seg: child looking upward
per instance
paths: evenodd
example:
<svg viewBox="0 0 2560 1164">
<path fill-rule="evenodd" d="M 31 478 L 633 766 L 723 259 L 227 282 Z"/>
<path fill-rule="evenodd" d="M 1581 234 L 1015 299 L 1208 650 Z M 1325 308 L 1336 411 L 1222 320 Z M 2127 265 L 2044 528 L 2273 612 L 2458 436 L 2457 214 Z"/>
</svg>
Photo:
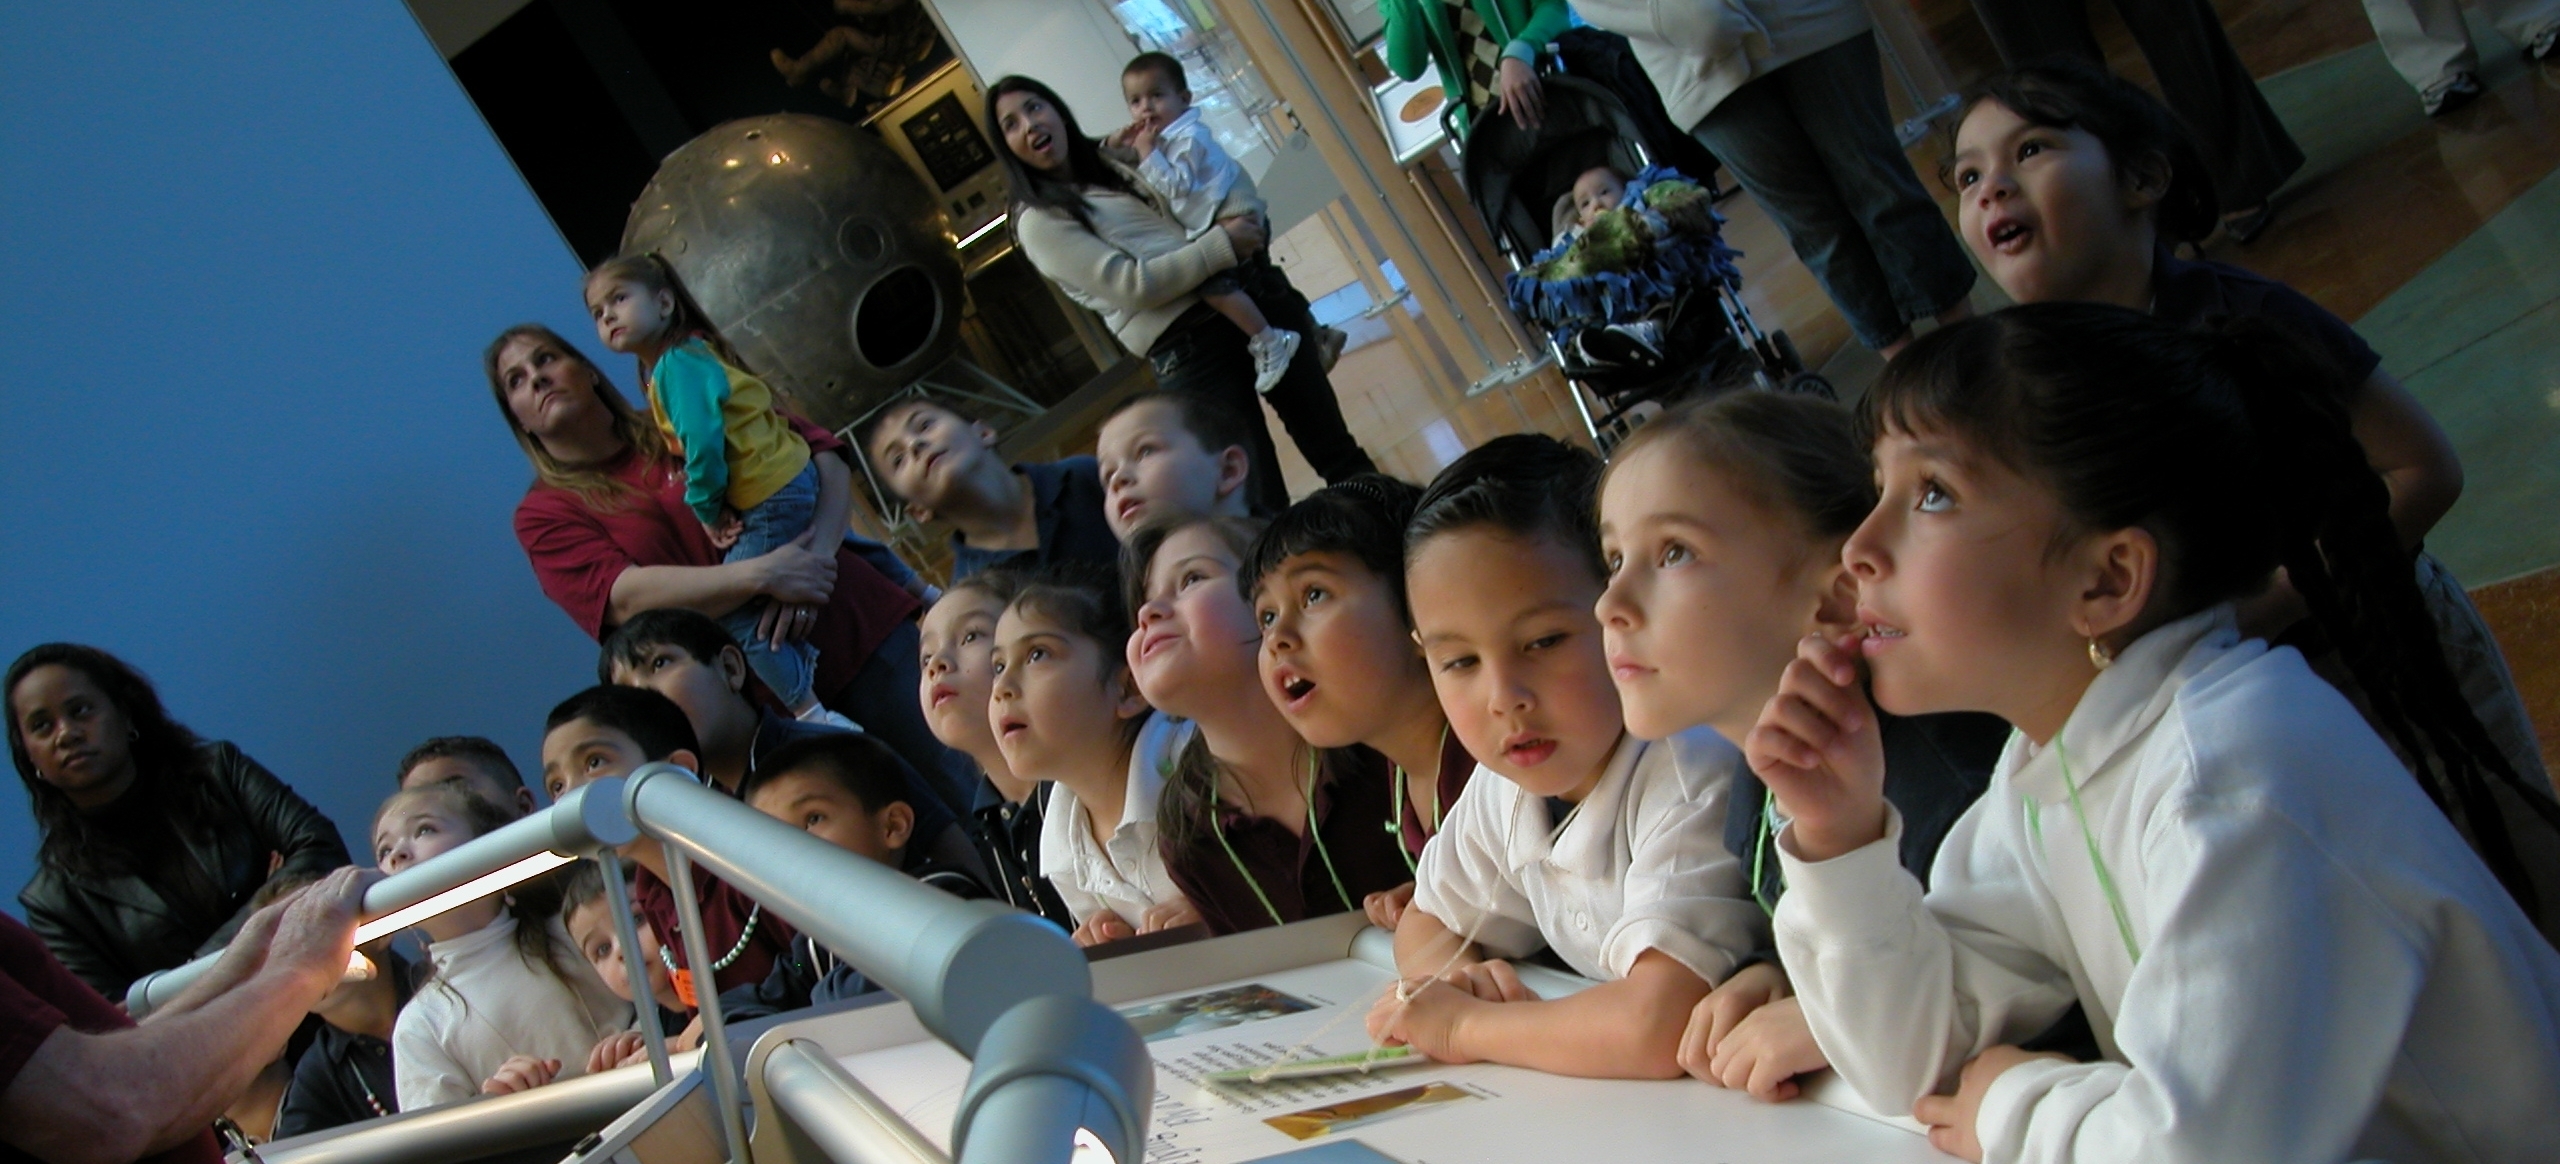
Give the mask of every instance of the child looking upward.
<svg viewBox="0 0 2560 1164">
<path fill-rule="evenodd" d="M 1106 143 L 1136 154 L 1138 175 L 1165 199 L 1172 216 L 1193 239 L 1215 228 L 1219 219 L 1247 214 L 1268 223 L 1250 176 L 1219 146 L 1195 110 L 1182 66 L 1168 54 L 1148 51 L 1129 61 L 1120 79 L 1132 122 Z M 1297 332 L 1272 327 L 1233 273 L 1218 272 L 1196 286 L 1195 293 L 1248 336 L 1248 350 L 1255 362 L 1255 391 L 1266 394 L 1279 382 L 1303 340 Z"/>
<path fill-rule="evenodd" d="M 1113 409 L 1097 432 L 1097 462 L 1105 493 L 1105 518 L 1114 536 L 1125 542 L 1137 527 L 1154 517 L 1248 516 L 1252 497 L 1250 436 L 1240 428 L 1241 419 L 1210 399 L 1194 394 L 1152 390 L 1131 396 Z"/>
<path fill-rule="evenodd" d="M 572 942 L 610 992 L 637 1007 L 637 1000 L 598 861 L 582 861 L 563 874 L 560 919 Z M 671 971 L 660 956 L 661 946 L 647 920 L 635 918 L 636 936 L 653 1004 L 658 1008 L 660 1027 L 670 1051 L 690 1051 L 700 1039 L 699 1017 L 677 999 Z M 588 1070 L 592 1073 L 647 1061 L 645 1036 L 635 1027 L 605 1038 L 590 1052 Z"/>
<path fill-rule="evenodd" d="M 1408 875 L 1456 802 L 1477 764 L 1464 743 L 1454 738 L 1407 618 L 1403 563 L 1404 532 L 1421 490 L 1385 475 L 1365 474 L 1318 491 L 1282 512 L 1255 540 L 1244 568 L 1262 648 L 1257 661 L 1264 689 L 1283 717 L 1310 745 L 1321 748 L 1368 747 L 1390 759 L 1392 784 L 1383 829 L 1398 839 Z M 1368 895 L 1362 906 L 1373 923 L 1392 932 L 1414 890 L 1410 882 Z"/>
<path fill-rule="evenodd" d="M 941 863 L 910 845 L 916 815 L 902 760 L 876 740 L 851 732 L 804 738 L 778 751 L 744 790 L 749 806 L 839 847 L 965 900 L 991 896 L 973 871 Z M 879 989 L 862 974 L 802 933 L 763 982 L 726 991 L 720 996 L 724 1014 L 743 1020 L 848 998 Z"/>
<path fill-rule="evenodd" d="M 1073 917 L 1040 870 L 1039 850 L 1043 820 L 1041 782 L 1015 776 L 997 741 L 988 715 L 994 676 L 995 631 L 999 617 L 1023 584 L 1022 576 L 1010 570 L 988 570 L 953 584 L 926 612 L 920 628 L 920 702 L 936 737 L 976 761 L 994 798 L 972 812 L 969 826 L 992 886 L 1010 905 L 1073 928 Z"/>
<path fill-rule="evenodd" d="M 872 416 L 861 443 L 885 486 L 918 522 L 942 522 L 952 527 L 953 581 L 996 566 L 1028 569 L 1064 560 L 1116 564 L 1119 542 L 1104 518 L 1102 485 L 1094 458 L 1077 456 L 1054 462 L 1007 465 L 998 453 L 996 431 L 925 397 L 912 397 L 885 406 Z"/>
<path fill-rule="evenodd" d="M 512 807 L 519 816 L 531 813 L 537 804 L 520 771 L 499 744 L 480 736 L 441 736 L 428 739 L 406 753 L 397 766 L 399 788 L 405 789 L 433 783 L 460 782 L 485 799 Z"/>
<path fill-rule="evenodd" d="M 1748 757 L 1788 820 L 1774 842 L 1790 889 L 1776 911 L 1777 940 L 1815 1037 L 1841 1077 L 1878 1111 L 1912 1110 L 1940 1149 L 1972 1159 L 2090 1162 L 2539 1160 L 2560 1137 L 2560 959 L 2357 712 L 2292 650 L 2241 637 L 2230 602 L 2262 589 L 2280 564 L 2337 641 L 2364 644 L 2355 664 L 2398 736 L 2436 740 L 2449 758 L 2442 780 L 2466 799 L 2503 774 L 2446 667 L 2374 474 L 2338 402 L 2335 371 L 2264 322 L 2202 336 L 2122 307 L 2027 304 L 1925 336 L 1891 364 L 1863 402 L 1882 498 L 1842 551 L 1858 582 L 1858 630 L 1803 642 L 1749 738 Z M 1897 858 L 1900 815 L 1881 793 L 1888 774 L 1858 664 L 1865 663 L 1876 704 L 1899 715 L 1971 709 L 2017 726 L 1987 789 L 1945 838 L 1925 894 Z M 2086 1064 L 2025 1052 L 2014 1044 L 2080 1003 L 2104 1057 Z"/>
<path fill-rule="evenodd" d="M 1594 524 L 1595 457 L 1546 436 L 1502 436 L 1457 459 L 1425 490 L 1407 534 L 1407 592 L 1417 637 L 1455 736 L 1491 773 L 1473 778 L 1421 859 L 1415 895 L 1395 931 L 1399 972 L 1422 983 L 1389 994 L 1370 1015 L 1371 1032 L 1449 1062 L 1488 1060 L 1575 1076 L 1670 1078 L 1682 1072 L 1676 1056 L 1691 1008 L 1762 943 L 1766 920 L 1747 896 L 1740 866 L 1720 845 L 1733 748 L 1709 737 L 1646 742 L 1627 733 L 1593 609 L 1605 583 Z M 1505 961 L 1544 947 L 1599 985 L 1557 1001 L 1538 1000 Z"/>
<path fill-rule="evenodd" d="M 746 369 L 660 256 L 641 254 L 617 257 L 596 268 L 586 278 L 585 295 L 600 338 L 611 350 L 636 356 L 653 418 L 682 454 L 686 501 L 728 563 L 753 559 L 809 534 L 815 518 L 820 483 L 809 445 L 776 410 L 772 391 Z M 825 712 L 814 694 L 815 649 L 804 643 L 776 645 L 755 632 L 768 600 L 757 599 L 724 616 L 732 637 L 746 645 L 747 659 L 794 716 L 814 717 Z"/>
</svg>

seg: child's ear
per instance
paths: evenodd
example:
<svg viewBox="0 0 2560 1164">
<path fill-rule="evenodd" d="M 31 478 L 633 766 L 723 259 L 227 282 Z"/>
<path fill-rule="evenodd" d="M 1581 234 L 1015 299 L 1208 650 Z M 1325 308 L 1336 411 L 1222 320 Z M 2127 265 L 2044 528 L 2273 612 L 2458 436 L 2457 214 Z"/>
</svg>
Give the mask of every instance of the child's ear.
<svg viewBox="0 0 2560 1164">
<path fill-rule="evenodd" d="M 2165 198 L 2174 174 L 2172 163 L 2166 156 L 2155 152 L 2125 162 L 2120 166 L 2119 183 L 2124 193 L 2127 209 L 2137 213 L 2145 213 L 2157 207 Z"/>
<path fill-rule="evenodd" d="M 1124 661 L 1115 670 L 1106 687 L 1106 695 L 1112 700 L 1114 716 L 1124 720 L 1146 715 L 1152 709 L 1136 686 L 1132 669 Z"/>
<path fill-rule="evenodd" d="M 904 505 L 905 513 L 911 520 L 920 525 L 931 523 L 934 519 L 933 512 L 928 507 L 913 501 L 907 501 Z"/>
<path fill-rule="evenodd" d="M 744 694 L 749 666 L 741 648 L 734 646 L 724 647 L 713 662 L 729 690 L 735 693 Z"/>
<path fill-rule="evenodd" d="M 969 427 L 987 449 L 993 450 L 998 446 L 1000 435 L 992 426 L 982 421 L 972 421 Z"/>
<path fill-rule="evenodd" d="M 703 775 L 703 768 L 697 755 L 692 751 L 685 749 L 676 749 L 663 758 L 664 762 L 678 766 L 699 775 Z"/>
<path fill-rule="evenodd" d="M 1220 500 L 1241 494 L 1250 476 L 1251 462 L 1249 451 L 1240 445 L 1229 445 L 1217 454 L 1217 481 L 1214 496 Z"/>
<path fill-rule="evenodd" d="M 906 801 L 893 801 L 874 814 L 874 823 L 883 846 L 893 852 L 902 850 L 912 838 L 915 820 L 914 808 Z"/>
<path fill-rule="evenodd" d="M 659 290 L 653 297 L 656 308 L 661 317 L 671 319 L 674 315 L 676 308 L 676 302 L 673 292 L 668 290 Z"/>
<path fill-rule="evenodd" d="M 2120 633 L 2136 625 L 2147 607 L 2159 573 L 2159 544 L 2150 532 L 2137 528 L 2128 528 L 2091 538 L 2083 552 L 2085 572 L 2076 606 L 2074 629 L 2079 635 L 2120 649 L 2131 636 Z"/>
</svg>

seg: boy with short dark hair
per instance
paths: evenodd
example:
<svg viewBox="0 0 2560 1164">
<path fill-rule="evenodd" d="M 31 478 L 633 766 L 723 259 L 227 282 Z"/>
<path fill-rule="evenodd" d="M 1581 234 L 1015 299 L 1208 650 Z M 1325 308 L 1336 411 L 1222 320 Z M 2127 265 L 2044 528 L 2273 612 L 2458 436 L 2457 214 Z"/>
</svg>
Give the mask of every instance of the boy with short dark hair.
<svg viewBox="0 0 2560 1164">
<path fill-rule="evenodd" d="M 685 712 L 662 694 L 644 688 L 600 685 L 577 693 L 551 710 L 541 751 L 544 783 L 555 799 L 592 780 L 628 774 L 648 762 L 663 761 L 701 773 L 700 748 Z M 711 969 L 719 990 L 761 981 L 789 945 L 794 932 L 782 918 L 763 916 L 760 904 L 696 866 L 693 875 L 708 947 L 720 962 Z M 617 851 L 641 867 L 631 885 L 634 909 L 665 942 L 669 954 L 681 964 L 686 961 L 664 850 L 656 839 L 644 834 Z M 689 1007 L 697 1004 L 690 968 L 674 975 L 675 1000 Z"/>
<path fill-rule="evenodd" d="M 600 862 L 587 859 L 572 867 L 560 881 L 562 924 L 581 956 L 585 958 L 611 993 L 636 1005 L 636 991 L 629 980 L 627 966 Z M 647 920 L 635 919 L 635 928 L 653 1002 L 658 1007 L 661 1032 L 667 1037 L 669 1051 L 692 1050 L 700 1038 L 697 1016 L 677 1000 L 670 963 Z M 590 1055 L 589 1074 L 647 1061 L 645 1036 L 636 1028 L 611 1036 L 599 1043 Z"/>
<path fill-rule="evenodd" d="M 454 735 L 433 737 L 412 748 L 399 762 L 397 783 L 401 790 L 444 782 L 458 782 L 483 799 L 495 804 L 513 805 L 517 816 L 530 814 L 536 807 L 535 797 L 516 766 L 501 746 L 482 736 Z"/>
<path fill-rule="evenodd" d="M 992 896 L 974 871 L 938 861 L 910 843 L 916 816 L 898 758 L 877 741 L 854 733 L 800 739 L 778 750 L 744 788 L 745 799 L 754 808 L 843 849 L 892 868 L 960 898 L 973 900 Z M 796 936 L 788 952 L 762 983 L 723 992 L 723 1014 L 742 1020 L 851 997 L 878 989 L 865 976 L 805 935 Z"/>
<path fill-rule="evenodd" d="M 1122 540 L 1148 519 L 1164 515 L 1249 516 L 1254 486 L 1250 439 L 1239 418 L 1212 400 L 1193 394 L 1149 390 L 1125 399 L 1108 414 L 1098 433 L 1097 457 L 1105 492 L 1105 517 L 1113 534 Z"/>
<path fill-rule="evenodd" d="M 996 430 L 923 396 L 894 401 L 872 416 L 861 442 L 876 475 L 918 521 L 939 521 L 952 526 L 953 581 L 995 566 L 1032 567 L 1058 561 L 1087 561 L 1116 565 L 1119 545 L 1103 515 L 1103 490 L 1095 458 L 1080 456 L 1044 463 L 1007 464 L 999 454 Z"/>
<path fill-rule="evenodd" d="M 791 718 L 760 704 L 748 694 L 751 673 L 744 654 L 719 623 L 697 612 L 672 608 L 641 612 L 617 627 L 599 650 L 598 681 L 653 690 L 675 702 L 692 726 L 705 780 L 735 797 L 765 756 L 787 743 L 816 734 L 839 732 L 844 728 Z M 931 793 L 941 811 L 922 810 L 920 837 L 935 840 L 940 827 L 976 802 L 976 778 L 965 755 L 955 752 L 936 739 L 920 713 L 916 717 L 924 738 L 920 746 L 893 750 L 912 755 L 923 751 L 941 763 L 919 777 L 917 791 Z"/>
</svg>

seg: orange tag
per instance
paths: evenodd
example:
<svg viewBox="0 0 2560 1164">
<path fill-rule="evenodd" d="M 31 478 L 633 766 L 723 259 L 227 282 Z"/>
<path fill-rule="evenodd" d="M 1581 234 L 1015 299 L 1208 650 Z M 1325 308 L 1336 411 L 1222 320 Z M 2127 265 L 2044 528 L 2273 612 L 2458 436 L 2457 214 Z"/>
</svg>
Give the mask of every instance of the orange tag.
<svg viewBox="0 0 2560 1164">
<path fill-rule="evenodd" d="M 689 969 L 679 968 L 671 971 L 670 976 L 676 997 L 683 1007 L 690 1010 L 699 1008 L 696 998 L 693 977 Z"/>
</svg>

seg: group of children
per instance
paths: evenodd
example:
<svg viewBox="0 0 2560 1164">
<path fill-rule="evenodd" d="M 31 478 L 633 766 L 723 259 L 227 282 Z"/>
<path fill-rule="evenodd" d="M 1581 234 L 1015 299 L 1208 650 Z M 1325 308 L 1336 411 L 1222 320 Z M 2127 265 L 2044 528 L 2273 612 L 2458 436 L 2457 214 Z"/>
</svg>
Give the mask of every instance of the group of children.
<svg viewBox="0 0 2560 1164">
<path fill-rule="evenodd" d="M 788 717 L 745 636 L 682 610 L 637 615 L 605 643 L 600 680 L 550 715 L 541 769 L 548 794 L 668 759 L 759 810 L 933 884 L 1044 914 L 1086 945 L 1178 930 L 1222 934 L 1353 910 L 1392 932 L 1401 981 L 1367 1016 L 1371 1034 L 1433 1056 L 1598 1077 L 1695 1077 L 1776 1101 L 1826 1066 L 1878 1111 L 1914 1114 L 1947 1152 L 1997 1160 L 2526 1159 L 2560 1141 L 2560 956 L 2550 944 L 2560 819 L 2500 664 L 2457 649 L 2476 616 L 2417 541 L 2448 504 L 2441 434 L 2345 326 L 2280 284 L 2172 254 L 2217 216 L 2174 121 L 2138 89 L 2063 67 L 2009 74 L 1967 111 L 1951 170 L 1965 239 L 2020 306 L 1925 335 L 1896 358 L 1856 412 L 1812 397 L 1743 390 L 1677 405 L 1601 459 L 1545 436 L 1500 436 L 1458 458 L 1425 487 L 1368 474 L 1255 514 L 1245 423 L 1186 394 L 1142 393 L 1106 418 L 1095 457 L 1008 466 L 990 429 L 920 396 L 877 412 L 861 444 L 910 512 L 951 528 L 955 579 L 923 616 L 919 701 L 936 736 L 986 773 L 985 806 L 963 817 L 869 737 Z M 422 985 L 394 972 L 342 987 L 320 1011 L 350 1037 L 314 1046 L 305 1073 L 341 1072 L 378 1112 L 390 1100 L 361 1050 L 387 1042 L 403 1107 L 534 1085 L 641 1056 L 601 875 L 591 870 L 436 918 Z M 624 848 L 663 1023 L 680 1030 L 708 972 L 728 1014 L 773 1013 L 870 990 L 858 972 L 699 872 L 708 969 L 681 958 L 664 857 L 647 838 Z M 413 756 L 373 832 L 386 871 L 425 859 L 532 807 L 503 752 L 442 744 Z M 1597 984 L 1542 999 L 1513 967 L 1539 957 Z M 756 509 L 735 469 L 700 510 L 713 528 Z"/>
</svg>

